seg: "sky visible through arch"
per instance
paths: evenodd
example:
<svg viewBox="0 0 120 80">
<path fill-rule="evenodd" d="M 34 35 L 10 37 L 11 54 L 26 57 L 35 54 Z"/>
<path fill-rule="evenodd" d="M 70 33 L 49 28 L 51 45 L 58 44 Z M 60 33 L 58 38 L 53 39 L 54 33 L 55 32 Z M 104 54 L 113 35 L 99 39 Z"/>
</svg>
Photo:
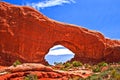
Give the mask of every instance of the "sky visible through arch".
<svg viewBox="0 0 120 80">
<path fill-rule="evenodd" d="M 94 30 L 102 32 L 105 36 L 109 38 L 116 39 L 120 40 L 120 0 L 3 0 L 3 1 L 18 5 L 25 5 L 30 6 L 35 8 L 41 12 L 45 15 L 55 20 L 63 22 L 77 25 L 82 26 L 88 29 Z"/>
<path fill-rule="evenodd" d="M 62 45 L 56 45 L 54 46 L 53 46 L 45 56 L 45 60 L 48 61 L 49 64 L 54 65 L 55 62 L 59 63 L 62 62 L 63 63 L 69 61 L 73 58 L 74 58 L 75 54 L 67 48 Z"/>
</svg>

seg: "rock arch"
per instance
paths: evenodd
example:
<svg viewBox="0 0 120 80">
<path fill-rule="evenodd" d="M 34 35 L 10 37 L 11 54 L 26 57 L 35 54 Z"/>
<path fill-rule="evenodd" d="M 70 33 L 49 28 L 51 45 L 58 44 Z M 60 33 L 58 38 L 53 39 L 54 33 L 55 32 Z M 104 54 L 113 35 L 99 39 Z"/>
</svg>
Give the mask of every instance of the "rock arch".
<svg viewBox="0 0 120 80">
<path fill-rule="evenodd" d="M 72 51 L 72 52 L 76 53 L 78 53 L 76 52 L 81 50 L 75 45 L 71 42 L 65 41 L 58 41 L 54 42 L 53 46 L 58 45 L 62 45 Z"/>
<path fill-rule="evenodd" d="M 96 31 L 89 30 L 79 26 L 58 22 L 49 18 L 48 18 L 39 12 L 33 9 L 33 8 L 23 6 L 18 6 L 12 5 L 8 3 L 2 2 L 0 2 L 0 56 L 0 65 L 10 65 L 17 59 L 18 59 L 22 62 L 37 62 L 41 63 L 46 64 L 44 57 L 47 53 L 51 47 L 57 44 L 61 44 L 66 47 L 68 48 L 75 53 L 75 56 L 73 60 L 78 60 L 83 62 L 87 62 L 91 61 L 92 62 L 107 61 L 109 62 L 120 61 L 120 53 L 119 55 L 120 49 L 120 41 L 116 40 L 113 40 L 105 38 L 102 34 Z"/>
</svg>

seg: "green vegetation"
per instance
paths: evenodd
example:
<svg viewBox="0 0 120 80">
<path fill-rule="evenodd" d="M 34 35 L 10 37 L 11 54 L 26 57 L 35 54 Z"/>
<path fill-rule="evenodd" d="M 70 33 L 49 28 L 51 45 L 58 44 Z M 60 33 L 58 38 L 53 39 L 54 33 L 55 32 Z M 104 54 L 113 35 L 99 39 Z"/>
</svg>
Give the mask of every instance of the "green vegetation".
<svg viewBox="0 0 120 80">
<path fill-rule="evenodd" d="M 109 65 L 105 62 L 101 62 L 96 65 L 93 65 L 92 69 L 94 73 L 95 72 L 100 72 L 102 68 L 107 66 Z"/>
<path fill-rule="evenodd" d="M 60 65 L 64 63 L 61 62 L 54 62 L 54 65 Z"/>
<path fill-rule="evenodd" d="M 74 61 L 72 62 L 68 62 L 64 63 L 60 62 L 59 63 L 55 62 L 54 64 L 56 65 L 54 66 L 62 70 L 67 71 L 72 68 L 75 67 L 82 67 L 84 65 L 80 62 L 78 61 Z M 55 69 L 55 68 L 54 67 L 54 69 Z"/>
<path fill-rule="evenodd" d="M 66 68 L 68 68 L 72 67 L 72 64 L 68 62 L 64 64 L 65 69 Z"/>
<path fill-rule="evenodd" d="M 105 62 L 101 62 L 97 64 L 99 67 L 107 66 L 109 65 Z"/>
<path fill-rule="evenodd" d="M 103 62 L 99 63 L 97 65 L 93 65 L 92 68 L 92 69 L 94 73 L 94 74 L 85 79 L 82 80 L 120 80 L 120 64 L 119 66 L 115 66 L 119 64 L 113 65 L 115 64 L 110 64 Z M 106 68 L 104 71 L 103 68 Z M 103 71 L 102 72 L 102 70 L 103 70 Z"/>
<path fill-rule="evenodd" d="M 120 70 L 117 69 L 120 69 L 120 67 L 115 68 L 117 67 L 110 69 L 104 71 L 97 74 L 95 73 L 87 78 L 83 80 L 120 80 Z"/>
<path fill-rule="evenodd" d="M 81 62 L 77 61 L 73 61 L 72 64 L 74 67 L 84 66 L 83 65 Z"/>
<path fill-rule="evenodd" d="M 18 60 L 16 60 L 13 64 L 14 67 L 18 66 L 16 65 L 21 65 L 22 63 Z"/>
<path fill-rule="evenodd" d="M 24 79 L 25 80 L 38 80 L 38 79 L 37 75 L 29 74 L 25 76 Z"/>
<path fill-rule="evenodd" d="M 60 65 L 62 65 L 60 69 L 63 70 L 67 71 L 76 69 L 80 69 L 78 68 L 82 69 L 83 66 L 84 68 L 92 71 L 94 73 L 90 75 L 92 76 L 90 76 L 84 79 L 82 78 L 78 78 L 80 77 L 76 76 L 73 78 L 68 79 L 71 80 L 120 80 L 120 63 L 109 63 L 109 64 L 105 62 L 101 62 L 97 64 L 94 65 L 90 64 L 92 65 L 88 64 L 82 64 L 82 63 L 78 61 L 75 61 L 71 62 L 67 62 L 63 64 Z"/>
<path fill-rule="evenodd" d="M 100 72 L 100 67 L 97 65 L 96 65 L 92 67 L 92 71 L 95 72 Z"/>
</svg>

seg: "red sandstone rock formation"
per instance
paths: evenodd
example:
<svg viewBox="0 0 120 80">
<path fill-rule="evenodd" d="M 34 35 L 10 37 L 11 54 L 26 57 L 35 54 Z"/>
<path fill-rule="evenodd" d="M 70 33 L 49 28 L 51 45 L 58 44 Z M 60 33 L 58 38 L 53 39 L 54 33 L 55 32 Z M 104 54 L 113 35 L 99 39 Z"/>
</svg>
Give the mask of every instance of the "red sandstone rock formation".
<svg viewBox="0 0 120 80">
<path fill-rule="evenodd" d="M 75 56 L 73 60 L 78 60 L 84 62 L 97 62 L 101 61 L 114 62 L 120 61 L 120 41 L 108 39 L 105 38 L 101 33 L 83 28 L 79 26 L 58 22 L 48 18 L 39 12 L 35 10 L 32 8 L 24 6 L 18 6 L 12 5 L 8 3 L 2 2 L 0 2 L 0 65 L 10 65 L 17 59 L 18 59 L 22 62 L 35 62 L 44 63 L 46 62 L 44 58 L 47 53 L 48 53 L 49 49 L 55 45 L 60 44 L 66 47 L 75 53 Z"/>
<path fill-rule="evenodd" d="M 40 80 L 69 80 L 67 79 L 72 78 L 76 76 L 77 76 L 81 78 L 85 78 L 91 75 L 91 73 L 90 73 L 86 76 L 79 73 L 71 73 L 69 70 L 68 72 L 66 71 L 53 70 L 51 67 L 45 66 L 41 64 L 29 63 L 24 63 L 26 64 L 17 65 L 16 67 L 14 66 L 7 67 L 5 68 L 1 68 L 0 71 L 0 80 L 24 80 L 25 76 L 32 75 L 30 76 L 35 76 L 33 75 L 38 76 L 36 77 Z"/>
</svg>

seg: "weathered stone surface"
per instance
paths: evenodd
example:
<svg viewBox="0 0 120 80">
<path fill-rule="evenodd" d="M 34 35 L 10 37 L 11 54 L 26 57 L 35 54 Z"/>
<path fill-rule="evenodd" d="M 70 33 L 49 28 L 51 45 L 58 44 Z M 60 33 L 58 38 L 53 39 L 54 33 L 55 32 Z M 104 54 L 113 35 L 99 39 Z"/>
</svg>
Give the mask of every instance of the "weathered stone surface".
<svg viewBox="0 0 120 80">
<path fill-rule="evenodd" d="M 36 62 L 43 63 L 47 62 L 44 59 L 45 55 L 48 53 L 49 49 L 55 45 L 59 44 L 64 46 L 68 48 L 75 53 L 75 56 L 73 60 L 79 60 L 83 62 L 96 62 L 103 61 L 114 62 L 120 61 L 120 41 L 114 40 L 106 39 L 101 33 L 83 28 L 80 26 L 79 26 L 68 24 L 63 23 L 55 21 L 49 18 L 48 18 L 39 12 L 33 9 L 33 8 L 22 6 L 18 6 L 12 5 L 8 3 L 2 2 L 0 2 L 0 65 L 10 65 L 17 59 L 18 59 L 22 62 Z"/>
<path fill-rule="evenodd" d="M 24 80 L 25 76 L 32 75 L 30 76 L 35 76 L 33 75 L 38 76 L 36 77 L 40 80 L 57 80 L 55 79 L 60 80 L 68 80 L 70 78 L 74 78 L 72 77 L 79 76 L 81 78 L 85 78 L 89 76 L 90 75 L 92 74 L 90 73 L 89 75 L 85 76 L 87 75 L 83 75 L 79 73 L 73 73 L 70 71 L 66 72 L 68 71 L 65 71 L 55 70 L 50 67 L 42 65 L 42 64 L 29 63 L 25 63 L 20 65 L 14 66 L 13 66 L 2 68 L 0 70 L 0 80 Z"/>
</svg>

